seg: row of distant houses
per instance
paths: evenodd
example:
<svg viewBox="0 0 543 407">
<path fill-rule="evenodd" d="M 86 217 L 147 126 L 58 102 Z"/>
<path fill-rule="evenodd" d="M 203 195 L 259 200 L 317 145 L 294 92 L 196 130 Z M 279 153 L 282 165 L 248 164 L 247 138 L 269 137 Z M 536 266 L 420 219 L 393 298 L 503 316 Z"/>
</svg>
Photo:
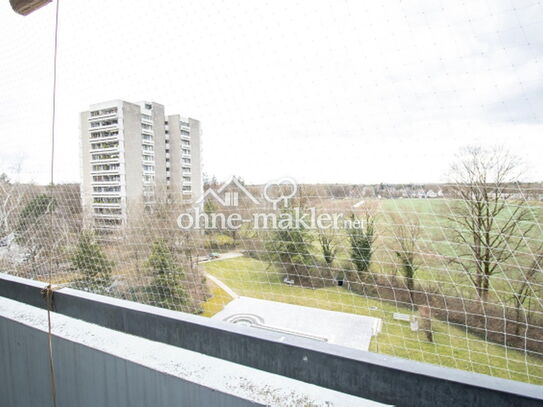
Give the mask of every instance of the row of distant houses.
<svg viewBox="0 0 543 407">
<path fill-rule="evenodd" d="M 435 191 L 432 189 L 427 190 L 419 189 L 421 190 L 411 191 L 406 191 L 400 196 L 403 198 L 416 198 L 425 199 L 442 198 L 444 195 L 441 189 Z"/>
<path fill-rule="evenodd" d="M 446 190 L 439 188 L 427 188 L 421 187 L 417 188 L 413 188 L 397 186 L 381 188 L 370 186 L 366 186 L 354 191 L 350 195 L 351 199 L 361 197 L 367 198 L 390 199 L 399 199 L 403 198 L 416 199 L 425 199 L 448 198 L 454 197 L 450 189 Z M 532 191 L 528 189 L 520 189 L 515 192 L 511 188 L 501 193 L 499 198 L 513 200 L 536 200 L 543 201 L 543 194 L 536 191 Z"/>
<path fill-rule="evenodd" d="M 364 187 L 361 192 L 361 197 L 375 197 L 379 199 L 388 198 L 386 199 L 395 198 L 428 199 L 443 198 L 445 193 L 440 189 L 423 189 L 425 188 L 407 189 L 398 188 L 390 189 L 386 188 L 381 190 L 381 189 L 376 190 L 372 187 Z"/>
<path fill-rule="evenodd" d="M 335 185 L 324 185 L 312 186 L 304 185 L 298 187 L 299 191 L 304 190 L 308 197 L 329 197 L 333 199 L 373 198 L 382 199 L 436 199 L 453 197 L 452 192 L 446 185 L 443 189 L 437 185 L 428 186 L 420 185 L 376 185 L 356 186 L 346 191 L 342 191 Z M 220 207 L 235 207 L 240 206 L 247 207 L 270 204 L 269 200 L 263 195 L 264 185 L 246 185 L 236 177 L 232 177 L 222 185 L 216 184 L 207 188 L 201 200 L 203 202 L 212 202 Z M 503 193 L 503 199 L 520 200 L 543 200 L 543 194 L 524 189 L 519 192 L 507 191 Z M 291 196 L 289 191 L 284 191 L 284 194 Z M 343 186 L 345 190 L 349 186 Z M 336 192 L 348 192 L 340 194 Z"/>
<path fill-rule="evenodd" d="M 376 198 L 381 199 L 388 199 L 392 198 L 401 199 L 428 199 L 443 198 L 444 196 L 441 190 L 436 191 L 432 190 L 424 191 L 423 189 L 422 191 L 410 192 L 405 192 L 400 195 L 390 195 L 384 194 L 382 195 L 377 193 Z"/>
</svg>

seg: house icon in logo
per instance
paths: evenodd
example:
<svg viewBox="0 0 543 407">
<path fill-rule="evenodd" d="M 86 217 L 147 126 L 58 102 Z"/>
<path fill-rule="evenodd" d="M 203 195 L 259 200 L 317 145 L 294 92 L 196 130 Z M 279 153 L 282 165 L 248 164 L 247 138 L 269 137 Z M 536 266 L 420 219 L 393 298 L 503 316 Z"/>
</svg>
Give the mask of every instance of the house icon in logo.
<svg viewBox="0 0 543 407">
<path fill-rule="evenodd" d="M 248 200 L 256 205 L 260 205 L 259 200 L 254 197 L 245 187 L 240 181 L 238 177 L 232 176 L 229 180 L 222 185 L 216 190 L 212 188 L 208 188 L 196 203 L 202 203 L 207 199 L 213 199 L 224 207 L 238 207 L 241 201 Z"/>
</svg>

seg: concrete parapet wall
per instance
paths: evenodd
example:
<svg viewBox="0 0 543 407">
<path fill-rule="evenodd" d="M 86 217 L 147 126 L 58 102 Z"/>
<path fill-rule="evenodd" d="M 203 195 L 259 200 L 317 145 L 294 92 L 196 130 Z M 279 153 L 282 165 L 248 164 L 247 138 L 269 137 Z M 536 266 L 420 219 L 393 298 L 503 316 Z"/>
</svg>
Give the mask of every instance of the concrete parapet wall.
<svg viewBox="0 0 543 407">
<path fill-rule="evenodd" d="M 519 382 L 372 353 L 314 341 L 302 338 L 287 336 L 280 342 L 267 332 L 237 326 L 219 321 L 69 289 L 61 289 L 55 292 L 54 303 L 56 312 L 119 331 L 193 351 L 340 392 L 381 402 L 403 406 L 519 406 L 540 406 L 543 401 L 543 387 Z M 36 306 L 46 306 L 40 291 L 43 284 L 0 274 L 0 295 Z"/>
</svg>

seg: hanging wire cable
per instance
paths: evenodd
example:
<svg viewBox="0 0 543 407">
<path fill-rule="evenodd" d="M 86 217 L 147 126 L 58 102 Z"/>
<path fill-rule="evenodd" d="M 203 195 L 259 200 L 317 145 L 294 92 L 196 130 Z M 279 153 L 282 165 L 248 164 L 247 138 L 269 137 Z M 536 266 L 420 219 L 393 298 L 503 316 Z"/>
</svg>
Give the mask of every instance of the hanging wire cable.
<svg viewBox="0 0 543 407">
<path fill-rule="evenodd" d="M 53 74 L 52 103 L 51 138 L 51 151 L 50 174 L 50 190 L 49 213 L 51 224 L 51 230 L 53 230 L 53 224 L 54 180 L 55 139 L 56 100 L 57 74 L 58 38 L 59 14 L 59 4 L 60 0 L 56 0 L 54 39 Z M 48 269 L 48 285 L 45 293 L 47 304 L 48 328 L 48 352 L 51 380 L 51 394 L 53 407 L 57 406 L 55 373 L 53 356 L 52 339 L 52 330 L 51 313 L 53 306 L 52 269 L 53 271 L 53 256 L 49 256 L 50 262 Z"/>
</svg>

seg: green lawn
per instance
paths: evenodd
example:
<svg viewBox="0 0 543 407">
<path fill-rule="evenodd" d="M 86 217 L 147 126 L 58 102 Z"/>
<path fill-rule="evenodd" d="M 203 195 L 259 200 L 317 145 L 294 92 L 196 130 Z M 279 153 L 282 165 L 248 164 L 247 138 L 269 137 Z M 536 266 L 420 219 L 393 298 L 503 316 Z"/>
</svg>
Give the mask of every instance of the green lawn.
<svg viewBox="0 0 543 407">
<path fill-rule="evenodd" d="M 475 298 L 476 294 L 472 284 L 464 272 L 459 266 L 449 262 L 448 258 L 456 258 L 466 253 L 467 249 L 452 239 L 451 222 L 444 217 L 454 213 L 454 206 L 459 203 L 448 199 L 400 199 L 394 200 L 389 199 L 383 200 L 379 210 L 381 235 L 375 255 L 376 263 L 375 272 L 393 273 L 397 265 L 385 263 L 387 247 L 393 246 L 394 226 L 390 224 L 390 214 L 395 213 L 411 215 L 417 218 L 421 227 L 421 234 L 419 242 L 419 248 L 417 280 L 423 283 L 427 282 L 457 296 L 461 295 L 467 298 Z M 491 278 L 490 283 L 490 299 L 499 303 L 512 304 L 512 289 L 517 287 L 525 272 L 532 264 L 534 250 L 543 244 L 543 206 L 541 202 L 531 201 L 526 203 L 526 208 L 530 211 L 532 220 L 524 225 L 533 227 L 526 240 L 530 247 L 521 246 L 516 255 L 502 264 Z M 514 208 L 515 202 L 511 200 L 510 205 L 498 219 L 498 223 Z M 533 312 L 543 312 L 537 301 L 533 301 Z M 397 260 L 393 258 L 392 263 Z"/>
<path fill-rule="evenodd" d="M 400 268 L 394 250 L 397 245 L 395 234 L 396 228 L 392 221 L 394 215 L 401 215 L 405 219 L 416 218 L 420 226 L 420 236 L 417 243 L 417 252 L 416 263 L 418 267 L 416 278 L 419 284 L 430 284 L 454 295 L 469 298 L 476 298 L 476 293 L 473 285 L 461 267 L 451 262 L 450 258 L 457 258 L 465 253 L 467 249 L 452 239 L 451 222 L 445 217 L 452 214 L 454 206 L 459 203 L 449 199 L 381 199 L 367 202 L 368 206 L 373 207 L 376 217 L 376 238 L 371 268 L 372 272 L 390 275 L 397 274 Z M 499 302 L 512 304 L 511 286 L 517 286 L 522 272 L 518 266 L 528 268 L 533 260 L 533 250 L 543 243 L 543 203 L 534 201 L 527 203 L 526 207 L 532 211 L 534 227 L 528 238 L 532 249 L 522 248 L 525 256 L 515 256 L 501 266 L 491 279 L 490 299 Z M 335 264 L 346 264 L 350 262 L 350 251 L 348 235 L 343 231 L 336 231 L 335 235 L 338 248 Z M 336 201 L 331 200 L 320 202 L 319 209 L 324 212 L 342 212 L 348 216 L 352 210 L 353 201 Z M 318 242 L 314 241 L 312 247 L 313 254 L 318 258 L 322 258 L 321 251 Z M 534 300 L 532 311 L 543 312 Z"/>
<path fill-rule="evenodd" d="M 340 287 L 327 288 L 314 290 L 288 286 L 281 282 L 279 272 L 264 262 L 244 257 L 230 259 L 203 264 L 208 273 L 218 278 L 240 295 L 331 310 L 378 317 L 383 319 L 383 330 L 372 342 L 370 350 L 376 352 L 481 373 L 543 385 L 543 359 L 526 355 L 521 352 L 509 350 L 499 345 L 487 342 L 471 334 L 467 333 L 465 329 L 442 322 L 433 321 L 434 343 L 427 342 L 424 335 L 411 331 L 407 323 L 394 320 L 391 315 L 395 312 L 409 313 L 409 310 L 387 304 L 375 299 L 366 298 L 352 293 Z M 232 299 L 220 288 L 213 286 L 212 291 L 214 296 L 204 306 L 206 316 L 211 316 Z"/>
<path fill-rule="evenodd" d="M 208 281 L 212 297 L 207 301 L 203 305 L 203 312 L 201 315 L 206 317 L 210 317 L 214 315 L 223 309 L 225 305 L 229 303 L 233 298 L 229 295 L 222 289 L 213 283 Z"/>
</svg>

